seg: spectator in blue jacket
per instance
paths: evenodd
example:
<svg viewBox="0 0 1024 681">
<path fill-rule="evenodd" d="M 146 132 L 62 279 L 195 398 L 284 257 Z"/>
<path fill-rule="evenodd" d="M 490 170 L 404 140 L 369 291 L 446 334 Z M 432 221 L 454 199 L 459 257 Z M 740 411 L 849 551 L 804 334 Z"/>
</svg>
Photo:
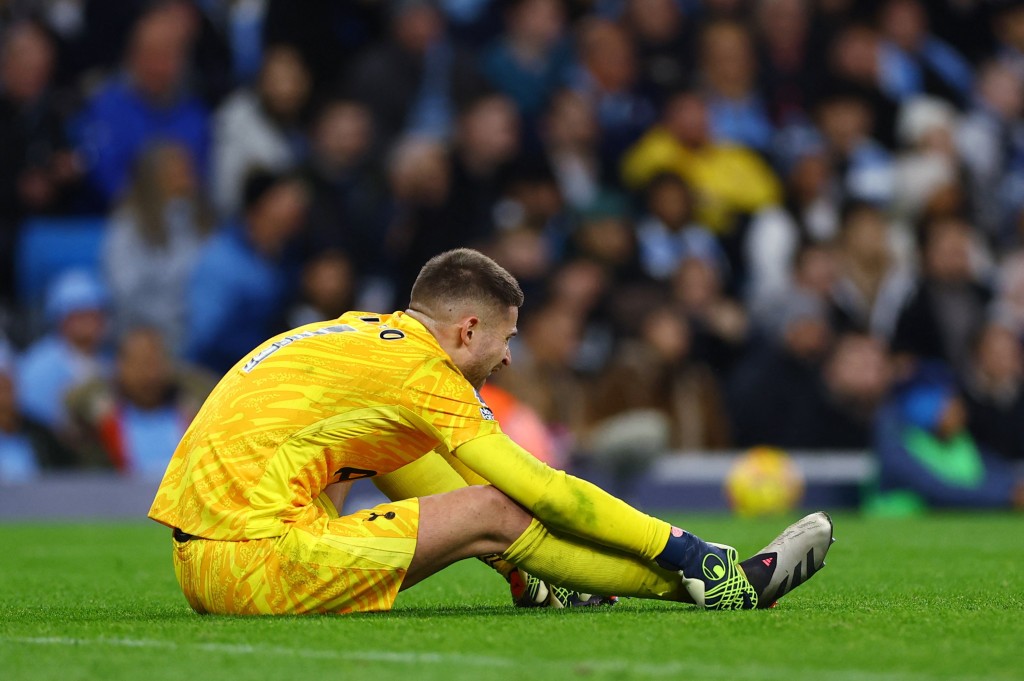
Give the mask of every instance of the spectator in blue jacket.
<svg viewBox="0 0 1024 681">
<path fill-rule="evenodd" d="M 513 99 L 522 115 L 529 121 L 537 120 L 553 91 L 568 81 L 572 59 L 572 49 L 564 39 L 565 25 L 564 7 L 556 0 L 515 0 L 510 3 L 505 15 L 506 31 L 481 54 L 481 66 L 484 74 L 491 84 Z"/>
<path fill-rule="evenodd" d="M 972 85 L 973 75 L 970 64 L 956 49 L 933 34 L 930 29 L 926 5 L 919 0 L 886 0 L 879 14 L 879 22 L 883 38 L 880 55 L 881 69 L 886 72 L 891 91 L 901 101 L 911 96 L 928 93 L 961 105 L 966 104 Z"/>
<path fill-rule="evenodd" d="M 1015 480 L 1012 468 L 979 445 L 967 430 L 967 408 L 954 383 L 951 372 L 943 366 L 925 363 L 907 382 L 900 386 L 881 412 L 876 424 L 875 447 L 879 463 L 879 493 L 871 506 L 876 510 L 908 512 L 928 508 L 995 508 L 1024 507 L 1024 480 Z"/>
<path fill-rule="evenodd" d="M 58 433 L 66 434 L 70 422 L 65 404 L 65 397 L 69 390 L 106 372 L 106 365 L 101 353 L 107 325 L 107 294 L 99 279 L 91 272 L 84 270 L 71 270 L 58 278 L 49 289 L 46 302 L 46 316 L 53 330 L 30 346 L 18 362 L 17 381 L 20 409 L 24 415 Z"/>
<path fill-rule="evenodd" d="M 112 79 L 95 94 L 73 127 L 86 161 L 89 177 L 101 203 L 107 205 L 118 197 L 127 186 L 131 169 L 139 153 L 150 144 L 160 140 L 177 142 L 188 150 L 201 177 L 207 177 L 209 142 L 209 113 L 202 103 L 184 85 L 193 28 L 183 22 L 180 13 L 157 8 L 142 17 L 136 25 L 128 47 L 125 71 Z"/>
<path fill-rule="evenodd" d="M 243 194 L 243 222 L 230 225 L 212 237 L 201 250 L 189 284 L 186 357 L 217 374 L 224 373 L 244 355 L 266 338 L 282 330 L 285 311 L 295 285 L 296 271 L 290 249 L 304 222 L 308 199 L 305 185 L 294 175 L 256 171 L 247 179 Z"/>
</svg>

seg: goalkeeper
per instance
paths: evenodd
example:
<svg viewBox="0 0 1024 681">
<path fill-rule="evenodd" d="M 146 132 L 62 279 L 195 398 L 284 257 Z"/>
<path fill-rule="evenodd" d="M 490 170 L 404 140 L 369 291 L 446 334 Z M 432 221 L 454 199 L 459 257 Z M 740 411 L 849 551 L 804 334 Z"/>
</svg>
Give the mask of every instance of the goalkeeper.
<svg viewBox="0 0 1024 681">
<path fill-rule="evenodd" d="M 172 565 L 190 607 L 201 613 L 250 614 L 342 613 L 389 610 L 399 593 L 460 559 L 495 555 L 541 579 L 581 592 L 673 600 L 715 609 L 765 608 L 820 569 L 831 540 L 832 525 L 826 513 L 813 514 L 791 527 L 758 554 L 741 563 L 734 548 L 714 544 L 639 511 L 586 482 L 547 467 L 505 436 L 476 392 L 490 374 L 510 365 L 509 340 L 514 336 L 523 294 L 515 278 L 487 257 L 468 248 L 437 255 L 424 266 L 414 284 L 408 310 L 391 314 L 350 312 L 335 320 L 308 325 L 268 340 L 236 364 L 217 385 L 175 450 L 150 511 L 150 517 L 172 528 Z M 395 501 L 345 516 L 337 515 L 349 481 L 370 476 Z"/>
</svg>

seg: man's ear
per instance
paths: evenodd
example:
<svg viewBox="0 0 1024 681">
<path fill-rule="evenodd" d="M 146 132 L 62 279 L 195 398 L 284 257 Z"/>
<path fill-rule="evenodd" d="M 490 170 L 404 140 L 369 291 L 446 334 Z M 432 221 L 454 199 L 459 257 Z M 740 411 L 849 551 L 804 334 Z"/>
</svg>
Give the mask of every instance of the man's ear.
<svg viewBox="0 0 1024 681">
<path fill-rule="evenodd" d="M 479 330 L 480 320 L 477 316 L 468 316 L 459 324 L 460 337 L 463 345 L 468 345 L 471 341 L 475 333 Z"/>
</svg>

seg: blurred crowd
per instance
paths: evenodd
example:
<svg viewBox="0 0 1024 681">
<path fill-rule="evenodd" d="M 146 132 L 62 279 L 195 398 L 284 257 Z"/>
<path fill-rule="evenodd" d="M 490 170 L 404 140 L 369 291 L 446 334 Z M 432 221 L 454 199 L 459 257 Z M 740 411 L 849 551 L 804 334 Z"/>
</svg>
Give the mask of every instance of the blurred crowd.
<svg viewBox="0 0 1024 681">
<path fill-rule="evenodd" d="M 0 481 L 24 479 L 52 466 L 102 466 L 157 477 L 212 382 L 266 336 L 351 309 L 402 310 L 415 272 L 432 254 L 461 245 L 483 249 L 519 278 L 527 294 L 510 371 L 485 390 L 506 430 L 551 462 L 637 470 L 653 452 L 717 450 L 767 444 L 795 450 L 875 449 L 893 486 L 925 476 L 937 486 L 917 492 L 938 504 L 955 491 L 978 505 L 1007 505 L 1013 490 L 1007 464 L 1024 458 L 1024 2 L 967 0 L 180 0 L 2 0 L 0 4 L 0 267 Z M 19 289 L 19 245 L 34 225 L 85 216 L 102 218 L 102 245 L 95 266 L 53 273 L 38 300 Z"/>
</svg>

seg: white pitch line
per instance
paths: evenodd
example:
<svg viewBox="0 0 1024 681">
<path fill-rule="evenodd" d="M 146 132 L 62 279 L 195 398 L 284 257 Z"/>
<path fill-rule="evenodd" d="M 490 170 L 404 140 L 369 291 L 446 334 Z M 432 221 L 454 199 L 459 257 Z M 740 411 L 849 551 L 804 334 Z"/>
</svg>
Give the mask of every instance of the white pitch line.
<svg viewBox="0 0 1024 681">
<path fill-rule="evenodd" d="M 560 669 L 567 673 L 614 672 L 650 677 L 675 677 L 698 674 L 711 678 L 725 676 L 734 680 L 750 679 L 757 681 L 791 681 L 796 670 L 801 675 L 814 675 L 834 681 L 932 681 L 935 677 L 920 673 L 878 672 L 863 670 L 770 668 L 754 665 L 743 667 L 725 666 L 706 661 L 684 661 L 656 664 L 627 660 L 548 660 L 433 652 L 369 650 L 348 650 L 342 651 L 210 642 L 179 643 L 156 639 L 140 639 L 115 637 L 87 638 L 59 637 L 20 637 L 0 636 L 0 645 L 7 644 L 67 646 L 98 646 L 186 651 L 192 650 L 230 655 L 263 655 L 295 658 L 353 660 L 411 665 L 432 664 L 454 667 L 519 667 L 537 671 L 538 667 Z M 987 677 L 957 677 L 958 681 L 990 681 Z"/>
</svg>

